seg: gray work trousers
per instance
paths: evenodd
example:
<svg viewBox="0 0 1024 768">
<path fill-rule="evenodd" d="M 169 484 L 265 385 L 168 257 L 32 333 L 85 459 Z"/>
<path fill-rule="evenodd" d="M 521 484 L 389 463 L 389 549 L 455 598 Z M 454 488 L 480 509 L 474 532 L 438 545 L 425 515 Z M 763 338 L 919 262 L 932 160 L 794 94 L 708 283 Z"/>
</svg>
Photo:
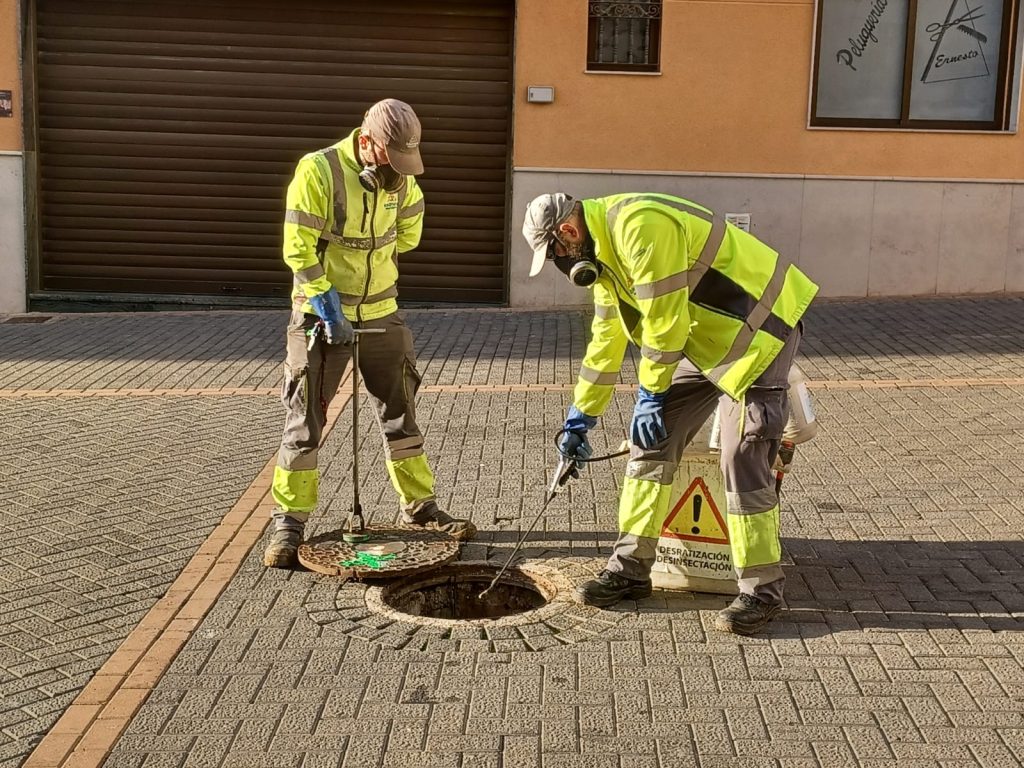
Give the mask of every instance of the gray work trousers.
<svg viewBox="0 0 1024 768">
<path fill-rule="evenodd" d="M 274 480 L 275 516 L 284 515 L 303 524 L 318 500 L 318 454 L 328 407 L 335 395 L 353 354 L 351 345 L 328 345 L 321 335 L 310 349 L 307 333 L 317 322 L 316 316 L 293 310 L 287 332 L 287 353 L 282 399 L 286 409 L 286 419 Z M 360 376 L 375 406 L 375 413 L 384 443 L 388 473 L 399 497 L 402 510 L 410 519 L 428 516 L 434 501 L 434 479 L 423 449 L 423 438 L 416 422 L 415 398 L 421 379 L 416 367 L 412 335 L 399 313 L 354 324 L 358 328 L 382 328 L 386 333 L 360 336 Z"/>
<path fill-rule="evenodd" d="M 770 604 L 781 603 L 785 576 L 780 564 L 781 550 L 778 540 L 778 498 L 774 491 L 773 463 L 778 452 L 788 413 L 788 376 L 802 336 L 802 322 L 790 335 L 779 354 L 738 402 L 724 395 L 685 358 L 677 368 L 665 400 L 664 415 L 667 438 L 648 451 L 633 445 L 629 465 L 649 467 L 658 463 L 664 468 L 660 483 L 671 486 L 684 450 L 717 407 L 721 403 L 721 466 L 724 478 L 734 563 L 743 563 L 746 552 L 736 550 L 741 536 L 731 534 L 753 518 L 737 519 L 752 512 L 774 507 L 773 523 L 766 532 L 762 522 L 758 545 L 763 549 L 766 536 L 779 557 L 760 558 L 756 565 L 736 567 L 739 590 Z M 631 579 L 646 580 L 655 561 L 657 538 L 621 532 L 606 568 Z"/>
</svg>

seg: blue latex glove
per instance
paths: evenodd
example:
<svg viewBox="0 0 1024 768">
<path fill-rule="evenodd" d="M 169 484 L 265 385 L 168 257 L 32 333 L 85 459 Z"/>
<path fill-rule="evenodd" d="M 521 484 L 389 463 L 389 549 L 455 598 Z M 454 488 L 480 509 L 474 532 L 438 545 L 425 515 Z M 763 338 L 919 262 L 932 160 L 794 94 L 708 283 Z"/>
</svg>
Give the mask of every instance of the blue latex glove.
<svg viewBox="0 0 1024 768">
<path fill-rule="evenodd" d="M 667 437 L 667 433 L 664 421 L 664 401 L 667 393 L 652 393 L 640 386 L 630 430 L 631 440 L 634 445 L 648 450 Z"/>
<path fill-rule="evenodd" d="M 354 332 L 350 322 L 343 316 L 339 293 L 333 286 L 326 292 L 308 298 L 310 304 L 318 316 L 322 319 L 327 343 L 332 345 L 349 344 L 354 340 Z"/>
<path fill-rule="evenodd" d="M 592 454 L 592 450 L 586 435 L 588 430 L 596 426 L 597 419 L 582 412 L 573 405 L 569 409 L 566 420 L 563 426 L 564 431 L 559 439 L 559 448 L 564 456 L 588 459 Z M 577 461 L 571 476 L 579 478 L 579 469 L 583 468 L 584 462 Z"/>
</svg>

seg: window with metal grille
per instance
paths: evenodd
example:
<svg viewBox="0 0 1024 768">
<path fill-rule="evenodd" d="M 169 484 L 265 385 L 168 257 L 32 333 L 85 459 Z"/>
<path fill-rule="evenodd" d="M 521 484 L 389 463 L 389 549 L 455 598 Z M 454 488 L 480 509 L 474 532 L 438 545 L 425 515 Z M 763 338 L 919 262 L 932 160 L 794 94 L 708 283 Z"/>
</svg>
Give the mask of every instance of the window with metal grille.
<svg viewBox="0 0 1024 768">
<path fill-rule="evenodd" d="M 588 43 L 587 70 L 592 71 L 660 72 L 660 51 L 662 0 L 634 0 L 634 2 L 589 2 Z"/>
</svg>

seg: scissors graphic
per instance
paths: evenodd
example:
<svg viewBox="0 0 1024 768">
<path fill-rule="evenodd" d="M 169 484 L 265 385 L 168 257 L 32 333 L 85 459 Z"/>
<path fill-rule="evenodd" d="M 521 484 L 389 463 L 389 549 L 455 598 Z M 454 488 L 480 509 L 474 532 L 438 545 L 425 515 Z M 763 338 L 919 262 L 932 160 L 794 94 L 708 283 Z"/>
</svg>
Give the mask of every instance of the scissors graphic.
<svg viewBox="0 0 1024 768">
<path fill-rule="evenodd" d="M 980 7 L 973 9 L 968 8 L 968 12 L 956 19 L 949 20 L 952 13 L 947 16 L 947 20 L 943 23 L 935 22 L 927 25 L 925 31 L 931 34 L 930 39 L 933 42 L 938 42 L 949 28 L 956 27 L 970 36 L 975 37 L 983 42 L 987 42 L 987 38 L 983 35 L 972 28 L 966 25 L 984 17 L 985 13 L 978 13 L 982 10 Z"/>
</svg>

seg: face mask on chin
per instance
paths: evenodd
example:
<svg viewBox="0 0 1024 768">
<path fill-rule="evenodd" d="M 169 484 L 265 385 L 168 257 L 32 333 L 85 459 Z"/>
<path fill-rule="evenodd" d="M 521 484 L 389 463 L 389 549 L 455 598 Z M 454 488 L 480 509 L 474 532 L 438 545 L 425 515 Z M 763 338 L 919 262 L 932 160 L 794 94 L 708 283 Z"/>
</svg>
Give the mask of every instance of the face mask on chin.
<svg viewBox="0 0 1024 768">
<path fill-rule="evenodd" d="M 568 256 L 554 256 L 551 260 L 555 267 L 568 279 L 570 278 L 570 271 L 576 260 Z"/>
<path fill-rule="evenodd" d="M 383 182 L 382 186 L 388 193 L 397 193 L 403 188 L 406 182 L 406 177 L 397 171 L 390 165 L 379 166 L 378 169 L 381 174 Z"/>
</svg>

